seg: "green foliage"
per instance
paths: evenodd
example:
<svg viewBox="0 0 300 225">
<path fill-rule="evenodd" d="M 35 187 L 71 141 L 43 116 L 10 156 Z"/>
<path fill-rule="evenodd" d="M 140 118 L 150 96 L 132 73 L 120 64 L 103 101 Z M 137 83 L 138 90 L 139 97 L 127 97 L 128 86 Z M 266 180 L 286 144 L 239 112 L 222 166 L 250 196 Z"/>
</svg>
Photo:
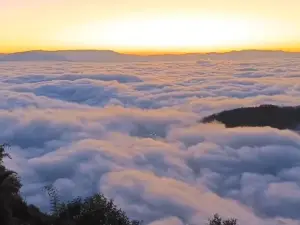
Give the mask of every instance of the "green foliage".
<svg viewBox="0 0 300 225">
<path fill-rule="evenodd" d="M 52 213 L 52 215 L 57 216 L 58 216 L 59 212 L 59 207 L 60 203 L 58 193 L 56 189 L 51 185 L 47 185 L 49 186 L 45 186 L 45 190 L 46 190 L 50 198 L 50 209 Z"/>
<path fill-rule="evenodd" d="M 225 220 L 221 218 L 218 214 L 216 214 L 212 217 L 214 218 L 209 219 L 209 224 L 207 225 L 237 225 L 237 220 L 232 218 L 231 219 L 227 219 Z"/>
<path fill-rule="evenodd" d="M 87 224 L 92 225 L 99 225 L 97 224 L 106 225 L 116 224 L 121 225 L 136 225 L 140 224 L 140 221 L 131 220 L 126 216 L 125 212 L 120 209 L 114 204 L 112 200 L 108 200 L 104 195 L 100 194 L 96 194 L 92 196 L 84 199 L 79 197 L 67 203 L 57 204 L 53 215 L 56 219 L 56 223 L 60 224 L 62 222 L 70 224 L 83 225 Z"/>
<path fill-rule="evenodd" d="M 9 154 L 5 151 L 6 148 L 10 146 L 7 144 L 1 144 L 0 147 L 0 166 L 4 166 L 2 165 L 3 163 L 3 159 L 6 157 L 11 158 Z"/>
<path fill-rule="evenodd" d="M 14 171 L 7 170 L 3 164 L 3 160 L 6 156 L 10 158 L 9 154 L 5 151 L 8 145 L 0 145 L 0 225 L 7 225 L 14 224 L 19 225 L 23 224 L 30 225 L 98 225 L 139 225 L 140 221 L 131 220 L 126 216 L 125 212 L 120 209 L 114 204 L 112 200 L 108 200 L 103 194 L 96 194 L 90 197 L 83 199 L 79 197 L 65 203 L 61 203 L 58 191 L 51 185 L 44 187 L 50 198 L 50 204 L 51 212 L 49 215 L 42 212 L 35 205 L 27 205 L 23 198 L 18 194 L 21 187 L 20 181 L 17 175 Z"/>
<path fill-rule="evenodd" d="M 112 200 L 108 200 L 104 195 L 100 194 L 96 194 L 90 197 L 83 199 L 79 197 L 65 203 L 60 203 L 60 198 L 56 189 L 51 185 L 44 187 L 50 197 L 51 217 L 54 225 L 65 224 L 70 224 L 83 225 L 87 224 L 92 225 L 99 225 L 97 224 L 106 225 L 116 224 L 121 225 L 138 225 L 142 222 L 134 220 L 132 221 L 126 216 L 125 212 L 120 209 L 119 210 Z"/>
<path fill-rule="evenodd" d="M 2 220 L 3 224 L 7 223 L 11 223 L 12 217 L 13 212 L 12 207 L 13 202 L 19 197 L 19 191 L 21 187 L 21 184 L 19 179 L 17 175 L 14 171 L 7 170 L 3 164 L 3 159 L 6 157 L 10 157 L 8 153 L 6 153 L 5 149 L 8 145 L 0 145 L 0 213 L 1 211 L 0 220 L 0 225 Z"/>
<path fill-rule="evenodd" d="M 104 195 L 98 194 L 85 198 L 78 197 L 69 202 L 61 203 L 59 195 L 56 189 L 51 185 L 44 187 L 50 198 L 50 202 L 51 214 L 42 213 L 39 208 L 33 205 L 28 205 L 20 195 L 19 192 L 21 185 L 20 181 L 17 175 L 14 171 L 7 170 L 3 164 L 3 157 L 10 157 L 8 153 L 6 153 L 5 149 L 8 145 L 0 145 L 0 224 L 3 225 L 56 225 L 140 225 L 143 221 L 134 220 L 130 220 L 122 209 L 118 208 L 111 199 L 107 199 Z M 209 225 L 237 225 L 237 221 L 233 219 L 224 220 L 216 214 L 213 218 L 209 220 Z"/>
</svg>

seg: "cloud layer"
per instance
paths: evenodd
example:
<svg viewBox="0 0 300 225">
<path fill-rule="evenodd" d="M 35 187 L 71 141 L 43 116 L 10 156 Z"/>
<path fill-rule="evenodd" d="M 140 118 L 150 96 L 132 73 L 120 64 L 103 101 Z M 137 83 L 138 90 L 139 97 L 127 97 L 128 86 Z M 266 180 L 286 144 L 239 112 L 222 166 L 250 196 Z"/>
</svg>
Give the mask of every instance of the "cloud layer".
<svg viewBox="0 0 300 225">
<path fill-rule="evenodd" d="M 245 225 L 277 224 L 300 224 L 300 216 L 298 212 L 300 205 L 300 136 L 291 131 L 268 128 L 244 128 L 226 129 L 220 124 L 199 124 L 197 121 L 204 116 L 226 109 L 263 104 L 299 105 L 300 93 L 300 65 L 298 59 L 280 59 L 254 61 L 205 61 L 177 63 L 135 63 L 111 64 L 55 62 L 41 63 L 4 62 L 0 64 L 0 122 L 1 126 L 0 141 L 12 144 L 10 152 L 14 160 L 7 160 L 6 164 L 21 175 L 23 184 L 22 192 L 28 202 L 35 203 L 47 210 L 48 206 L 47 196 L 43 189 L 45 185 L 53 183 L 64 200 L 79 196 L 86 196 L 99 191 L 112 198 L 134 219 L 143 219 L 146 224 L 157 225 L 205 224 L 208 217 L 217 212 L 225 217 L 236 217 Z"/>
</svg>

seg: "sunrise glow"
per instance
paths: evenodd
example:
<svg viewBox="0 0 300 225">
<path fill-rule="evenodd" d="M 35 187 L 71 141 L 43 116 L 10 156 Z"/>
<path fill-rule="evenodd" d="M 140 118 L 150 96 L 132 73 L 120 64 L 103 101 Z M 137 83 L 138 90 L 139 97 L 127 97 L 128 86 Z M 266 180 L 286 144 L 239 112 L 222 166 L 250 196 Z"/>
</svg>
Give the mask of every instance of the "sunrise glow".
<svg viewBox="0 0 300 225">
<path fill-rule="evenodd" d="M 119 0 L 114 3 L 102 2 L 93 0 L 85 2 L 77 0 L 71 2 L 70 0 L 56 1 L 51 4 L 34 0 L 30 0 L 25 4 L 15 0 L 10 1 L 5 0 L 0 2 L 1 11 L 0 22 L 2 29 L 0 36 L 0 52 L 8 52 L 38 49 L 50 50 L 69 49 L 109 49 L 124 52 L 195 52 L 222 51 L 246 49 L 280 49 L 295 50 L 299 49 L 300 31 L 300 16 L 296 13 L 295 8 L 300 7 L 300 2 L 291 0 L 288 7 L 280 0 L 273 3 L 271 9 L 267 1 L 256 1 L 242 5 L 240 1 L 231 0 L 226 5 L 219 0 L 215 0 L 210 3 L 203 1 L 188 0 L 184 3 L 172 3 L 168 0 L 161 2 L 143 3 L 132 0 L 125 4 Z"/>
<path fill-rule="evenodd" d="M 92 48 L 96 46 L 106 46 L 123 50 L 128 50 L 159 49 L 168 51 L 172 50 L 189 49 L 206 50 L 225 47 L 241 47 L 255 41 L 259 41 L 254 32 L 255 28 L 255 24 L 247 24 L 246 22 L 235 20 L 224 20 L 205 17 L 203 18 L 188 19 L 184 18 L 180 19 L 176 18 L 171 19 L 167 18 L 137 21 L 139 20 L 128 20 L 112 22 L 106 26 L 101 27 L 101 25 L 92 22 L 74 31 L 70 31 L 66 30 L 64 34 L 60 34 L 56 37 L 64 44 L 72 43 L 75 46 L 80 46 L 88 48 Z"/>
</svg>

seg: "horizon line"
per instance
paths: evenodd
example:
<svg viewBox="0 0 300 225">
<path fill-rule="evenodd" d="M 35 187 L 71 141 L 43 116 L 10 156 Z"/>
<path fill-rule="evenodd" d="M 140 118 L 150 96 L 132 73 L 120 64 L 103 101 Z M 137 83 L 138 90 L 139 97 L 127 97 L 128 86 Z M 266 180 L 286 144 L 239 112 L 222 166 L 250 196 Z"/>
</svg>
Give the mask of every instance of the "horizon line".
<svg viewBox="0 0 300 225">
<path fill-rule="evenodd" d="M 142 56 L 169 55 L 178 55 L 197 54 L 223 54 L 235 52 L 257 51 L 261 51 L 272 52 L 294 53 L 300 53 L 300 49 L 290 50 L 292 49 L 262 49 L 256 48 L 246 49 L 236 49 L 220 51 L 145 51 L 121 51 L 109 49 L 88 49 L 90 48 L 84 49 L 71 48 L 69 49 L 57 49 L 53 50 L 49 49 L 36 49 L 19 51 L 5 52 L 0 52 L 0 54 L 4 54 L 5 55 L 21 53 L 32 52 L 50 52 L 71 51 L 103 51 L 114 52 L 120 54 L 138 55 Z"/>
</svg>

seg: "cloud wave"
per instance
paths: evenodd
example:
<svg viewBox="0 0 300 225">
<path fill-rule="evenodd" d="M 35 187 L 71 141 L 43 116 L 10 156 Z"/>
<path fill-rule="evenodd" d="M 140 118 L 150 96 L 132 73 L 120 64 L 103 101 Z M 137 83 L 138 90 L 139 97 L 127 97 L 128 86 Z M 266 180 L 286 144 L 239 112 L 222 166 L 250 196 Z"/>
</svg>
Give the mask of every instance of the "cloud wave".
<svg viewBox="0 0 300 225">
<path fill-rule="evenodd" d="M 251 225 L 270 224 L 300 224 L 300 217 L 297 210 L 300 206 L 300 135 L 292 131 L 267 128 L 237 128 L 227 129 L 221 124 L 198 124 L 199 119 L 212 113 L 243 106 L 253 106 L 263 104 L 298 105 L 300 97 L 299 74 L 299 59 L 232 61 L 216 60 L 192 62 L 102 64 L 92 63 L 49 62 L 45 63 L 21 62 L 4 62 L 0 64 L 0 122 L 1 126 L 0 141 L 10 143 L 13 160 L 6 160 L 7 166 L 17 171 L 21 176 L 23 184 L 22 192 L 28 202 L 39 204 L 43 209 L 48 210 L 47 197 L 42 187 L 53 182 L 64 200 L 79 196 L 86 196 L 99 191 L 112 198 L 134 219 L 143 219 L 148 225 L 158 225 L 205 224 L 207 218 L 216 212 L 226 217 L 236 217 L 244 224 Z"/>
</svg>

